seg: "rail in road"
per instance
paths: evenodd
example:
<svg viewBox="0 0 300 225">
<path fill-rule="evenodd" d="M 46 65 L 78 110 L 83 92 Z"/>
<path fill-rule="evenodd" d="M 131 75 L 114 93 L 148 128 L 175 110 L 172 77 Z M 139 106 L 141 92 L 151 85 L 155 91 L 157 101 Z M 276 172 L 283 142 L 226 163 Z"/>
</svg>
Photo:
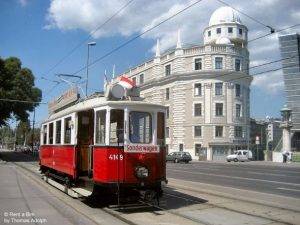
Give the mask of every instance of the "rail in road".
<svg viewBox="0 0 300 225">
<path fill-rule="evenodd" d="M 253 165 L 249 163 L 230 163 L 226 164 L 214 163 L 207 163 L 195 162 L 197 163 L 183 164 L 179 164 L 167 163 L 167 176 L 176 179 L 180 179 L 188 181 L 192 181 L 216 185 L 260 192 L 296 198 L 300 198 L 300 166 L 293 167 Z"/>
<path fill-rule="evenodd" d="M 197 193 L 197 191 L 187 192 L 179 189 L 165 188 L 165 194 L 162 200 L 163 204 L 159 206 L 155 205 L 156 204 L 144 203 L 148 206 L 135 209 L 119 209 L 115 210 L 99 205 L 99 201 L 96 199 L 89 201 L 80 201 L 69 203 L 70 206 L 73 207 L 89 218 L 94 218 L 95 213 L 108 213 L 116 218 L 125 224 L 156 224 L 160 223 L 173 224 L 267 224 L 271 223 L 284 224 L 295 224 L 293 218 L 294 214 L 289 214 L 290 219 L 285 218 L 283 219 L 275 215 L 265 215 L 264 213 L 251 210 L 248 208 L 259 207 L 256 205 L 238 208 L 230 206 L 228 207 L 225 203 L 234 205 L 243 203 L 232 200 L 218 198 L 218 201 L 213 200 L 207 196 L 203 199 L 203 193 Z M 46 187 L 50 190 L 47 184 L 42 182 L 39 176 L 36 162 L 16 162 L 15 164 L 18 169 L 28 177 L 44 187 Z M 282 215 L 282 209 L 270 208 L 260 205 L 265 210 L 270 210 L 273 212 L 280 211 Z M 71 197 L 66 196 L 59 198 L 63 201 L 70 201 Z"/>
</svg>

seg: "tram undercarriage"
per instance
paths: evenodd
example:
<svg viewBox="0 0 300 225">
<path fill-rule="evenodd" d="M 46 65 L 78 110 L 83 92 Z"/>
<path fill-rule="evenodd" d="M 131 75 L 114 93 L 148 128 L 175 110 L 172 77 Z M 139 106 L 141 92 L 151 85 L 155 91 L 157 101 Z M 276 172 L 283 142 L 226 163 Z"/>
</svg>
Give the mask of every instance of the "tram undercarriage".
<svg viewBox="0 0 300 225">
<path fill-rule="evenodd" d="M 114 183 L 106 184 L 100 183 L 96 183 L 91 179 L 86 176 L 74 180 L 68 176 L 55 170 L 41 166 L 40 169 L 43 175 L 43 179 L 48 183 L 53 186 L 59 189 L 72 197 L 77 198 L 86 197 L 84 198 L 94 197 L 98 199 L 101 198 L 103 203 L 119 205 L 125 205 L 131 203 L 135 203 L 141 201 L 147 202 L 151 202 L 155 201 L 159 205 L 159 198 L 161 198 L 163 194 L 161 183 L 163 181 L 159 181 L 154 184 L 146 184 L 142 182 L 137 185 L 135 184 Z"/>
</svg>

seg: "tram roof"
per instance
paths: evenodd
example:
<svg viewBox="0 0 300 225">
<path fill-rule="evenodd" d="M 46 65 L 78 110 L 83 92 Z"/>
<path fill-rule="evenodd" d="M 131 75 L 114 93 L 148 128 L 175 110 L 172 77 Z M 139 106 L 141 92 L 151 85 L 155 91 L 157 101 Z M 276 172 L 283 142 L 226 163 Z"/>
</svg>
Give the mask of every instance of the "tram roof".
<svg viewBox="0 0 300 225">
<path fill-rule="evenodd" d="M 76 112 L 97 108 L 103 106 L 120 107 L 129 106 L 137 108 L 135 107 L 141 107 L 141 109 L 145 110 L 145 111 L 153 109 L 160 110 L 164 110 L 166 107 L 162 105 L 147 102 L 139 100 L 140 101 L 132 100 L 123 100 L 113 101 L 109 100 L 109 101 L 104 97 L 100 96 L 102 97 L 96 97 L 89 99 L 84 100 L 77 103 L 73 105 L 58 112 L 52 114 L 42 123 L 45 123 L 67 115 Z"/>
</svg>

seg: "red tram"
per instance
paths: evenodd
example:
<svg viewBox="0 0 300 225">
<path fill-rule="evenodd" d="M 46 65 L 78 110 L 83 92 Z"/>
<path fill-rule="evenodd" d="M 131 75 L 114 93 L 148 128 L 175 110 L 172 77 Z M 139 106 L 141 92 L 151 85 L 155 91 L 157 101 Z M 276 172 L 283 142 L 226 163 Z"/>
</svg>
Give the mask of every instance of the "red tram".
<svg viewBox="0 0 300 225">
<path fill-rule="evenodd" d="M 72 103 L 67 99 L 67 104 L 61 104 L 62 97 L 55 103 L 61 106 L 55 108 L 47 120 L 43 122 L 41 129 L 40 166 L 42 173 L 60 180 L 70 187 L 79 188 L 87 190 L 91 193 L 101 190 L 111 194 L 137 190 L 159 194 L 162 193 L 161 182 L 166 181 L 166 167 L 164 139 L 165 119 L 165 110 L 164 106 L 145 102 L 138 98 L 127 97 L 119 99 L 115 99 L 99 94 L 95 94 L 83 100 L 78 99 Z M 70 99 L 75 93 L 68 93 L 63 96 Z"/>
</svg>

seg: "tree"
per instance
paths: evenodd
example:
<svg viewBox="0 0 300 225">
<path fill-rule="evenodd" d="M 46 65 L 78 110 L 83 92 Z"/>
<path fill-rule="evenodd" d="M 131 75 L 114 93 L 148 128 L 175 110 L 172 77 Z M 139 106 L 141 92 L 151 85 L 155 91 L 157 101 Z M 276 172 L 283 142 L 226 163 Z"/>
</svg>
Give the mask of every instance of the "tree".
<svg viewBox="0 0 300 225">
<path fill-rule="evenodd" d="M 12 99 L 25 101 L 36 102 L 40 102 L 42 97 L 42 93 L 40 89 L 34 86 L 34 77 L 31 70 L 27 68 L 22 68 L 21 61 L 15 57 L 11 57 L 6 59 L 0 59 L 0 99 Z M 17 120 L 24 122 L 28 120 L 29 112 L 33 111 L 35 107 L 39 105 L 38 103 L 24 103 L 18 102 L 0 101 L 0 127 L 7 124 L 7 120 L 14 114 Z"/>
</svg>

